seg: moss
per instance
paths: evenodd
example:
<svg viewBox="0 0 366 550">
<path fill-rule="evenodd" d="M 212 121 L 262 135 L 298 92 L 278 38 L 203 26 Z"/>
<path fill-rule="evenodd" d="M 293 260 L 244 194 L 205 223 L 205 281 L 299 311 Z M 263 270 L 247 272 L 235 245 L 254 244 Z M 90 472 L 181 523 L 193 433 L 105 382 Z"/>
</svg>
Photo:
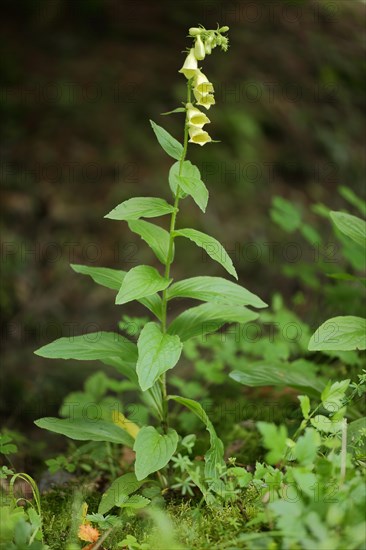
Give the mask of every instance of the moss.
<svg viewBox="0 0 366 550">
<path fill-rule="evenodd" d="M 166 515 L 170 519 L 173 529 L 175 538 L 186 548 L 209 549 L 219 549 L 232 546 L 239 543 L 240 534 L 251 529 L 247 527 L 248 522 L 255 517 L 258 511 L 255 501 L 255 496 L 249 491 L 245 491 L 237 503 L 207 507 L 188 500 L 179 503 L 170 501 L 166 506 Z M 74 511 L 85 499 L 88 503 L 88 512 L 96 512 L 100 498 L 99 492 L 91 492 L 88 487 L 80 487 L 73 485 L 53 490 L 43 495 L 42 500 L 44 534 L 46 543 L 50 546 L 51 550 L 65 550 L 68 542 L 77 540 L 72 534 L 76 529 L 77 519 Z M 158 528 L 146 513 L 141 514 L 127 519 L 123 526 L 115 530 L 107 539 L 107 548 L 111 550 L 119 548 L 118 543 L 128 535 L 133 535 L 140 544 L 151 540 L 156 540 Z M 163 538 L 161 548 L 165 548 Z"/>
</svg>

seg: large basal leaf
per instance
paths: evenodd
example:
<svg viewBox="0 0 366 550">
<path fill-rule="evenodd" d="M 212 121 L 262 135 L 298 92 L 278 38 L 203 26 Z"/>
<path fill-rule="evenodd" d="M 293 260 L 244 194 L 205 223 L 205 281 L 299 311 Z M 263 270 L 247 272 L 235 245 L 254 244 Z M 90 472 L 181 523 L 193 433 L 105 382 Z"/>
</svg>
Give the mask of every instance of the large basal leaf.
<svg viewBox="0 0 366 550">
<path fill-rule="evenodd" d="M 207 254 L 214 260 L 221 264 L 232 276 L 238 279 L 237 274 L 231 259 L 221 244 L 214 238 L 202 232 L 188 228 L 186 229 L 177 230 L 173 233 L 175 237 L 179 236 L 187 238 L 192 241 L 198 246 L 204 249 Z"/>
<path fill-rule="evenodd" d="M 191 298 L 207 302 L 222 303 L 238 306 L 251 306 L 259 308 L 267 307 L 266 303 L 262 301 L 259 297 L 237 284 L 220 277 L 200 276 L 176 282 L 168 289 L 167 294 L 168 299 L 177 298 Z"/>
<path fill-rule="evenodd" d="M 138 349 L 138 357 L 136 369 L 140 386 L 143 392 L 152 387 L 161 374 L 174 367 L 178 361 L 180 357 L 182 349 L 182 344 L 178 336 L 174 336 L 162 333 L 160 328 L 157 324 L 150 322 L 145 325 L 140 334 L 137 345 Z"/>
<path fill-rule="evenodd" d="M 342 351 L 359 350 L 366 350 L 366 319 L 354 316 L 340 316 L 329 319 L 321 325 L 311 337 L 308 348 L 311 351 L 331 351 L 338 350 Z"/>
<path fill-rule="evenodd" d="M 171 213 L 174 211 L 174 207 L 165 201 L 164 199 L 151 197 L 134 197 L 123 202 L 116 207 L 105 216 L 105 218 L 116 220 L 136 220 L 142 217 L 149 218 L 157 217 Z"/>
<path fill-rule="evenodd" d="M 133 448 L 136 453 L 135 472 L 137 480 L 142 480 L 152 473 L 158 471 L 167 465 L 176 450 L 178 442 L 178 435 L 175 430 L 169 429 L 167 434 L 161 435 L 152 425 L 141 429 L 138 434 Z"/>
<path fill-rule="evenodd" d="M 150 266 L 140 265 L 128 271 L 123 281 L 120 289 L 116 297 L 115 304 L 124 304 L 134 300 L 138 300 L 152 295 L 167 288 L 171 281 L 171 280 L 163 278 L 156 269 Z"/>
<path fill-rule="evenodd" d="M 333 222 L 340 231 L 347 236 L 360 245 L 365 248 L 366 244 L 366 222 L 358 217 L 348 214 L 348 213 L 332 211 L 330 212 L 330 216 Z"/>
<path fill-rule="evenodd" d="M 179 403 L 187 408 L 197 416 L 205 425 L 210 437 L 210 448 L 205 455 L 205 473 L 206 481 L 218 481 L 220 476 L 220 469 L 224 464 L 224 449 L 222 441 L 218 437 L 212 424 L 206 413 L 200 404 L 194 400 L 178 396 L 172 395 L 169 398 Z"/>
<path fill-rule="evenodd" d="M 196 307 L 188 309 L 178 316 L 171 324 L 168 329 L 168 334 L 178 334 L 181 341 L 185 341 L 196 336 L 203 336 L 209 333 L 214 332 L 227 323 L 246 323 L 254 320 L 258 318 L 258 314 L 244 307 L 232 306 L 224 304 L 207 303 Z"/>
<path fill-rule="evenodd" d="M 71 264 L 71 268 L 78 273 L 90 276 L 96 283 L 107 288 L 118 291 L 120 289 L 126 275 L 125 271 L 102 267 L 82 266 L 84 265 Z M 162 312 L 162 302 L 159 295 L 156 294 L 137 300 L 148 309 L 160 320 Z"/>
<path fill-rule="evenodd" d="M 166 153 L 174 159 L 178 160 L 182 157 L 183 151 L 183 146 L 163 128 L 155 123 L 151 119 L 150 121 L 151 125 L 159 143 Z"/>
<path fill-rule="evenodd" d="M 207 188 L 201 179 L 201 175 L 199 169 L 189 161 L 184 161 L 180 169 L 180 162 L 175 163 L 170 169 L 169 174 L 169 184 L 175 196 L 176 194 L 178 186 L 182 189 L 185 194 L 190 195 L 202 211 L 205 212 L 209 196 Z"/>
<path fill-rule="evenodd" d="M 101 360 L 115 356 L 121 359 L 126 365 L 134 365 L 137 359 L 137 349 L 136 345 L 117 333 L 107 332 L 99 332 L 95 333 L 91 333 L 79 336 L 65 337 L 59 339 L 38 349 L 34 353 L 42 357 L 60 359 L 91 360 Z"/>
<path fill-rule="evenodd" d="M 243 365 L 240 369 L 234 371 L 229 374 L 230 378 L 244 385 L 252 387 L 273 386 L 279 386 L 283 387 L 288 386 L 300 390 L 304 390 L 317 398 L 326 385 L 325 381 L 316 376 L 311 366 L 305 361 L 299 361 L 291 364 L 275 363 L 271 362 L 269 363 L 258 361 L 258 362 Z"/>
<path fill-rule="evenodd" d="M 45 417 L 35 421 L 35 424 L 40 428 L 64 435 L 72 439 L 80 441 L 99 441 L 115 443 L 125 445 L 132 447 L 134 443 L 133 439 L 128 433 L 112 423 L 102 420 L 95 419 L 91 420 L 72 418 L 62 419 L 50 417 Z"/>
<path fill-rule="evenodd" d="M 168 255 L 170 235 L 167 231 L 159 226 L 153 224 L 142 220 L 135 220 L 128 223 L 128 224 L 131 231 L 138 234 L 149 246 L 162 264 L 166 264 Z"/>
<path fill-rule="evenodd" d="M 98 514 L 105 514 L 109 512 L 116 504 L 116 502 L 120 501 L 123 497 L 127 497 L 138 490 L 144 482 L 142 481 L 138 481 L 134 473 L 128 473 L 121 476 L 114 480 L 110 487 L 104 492 L 101 498 L 98 509 Z"/>
</svg>

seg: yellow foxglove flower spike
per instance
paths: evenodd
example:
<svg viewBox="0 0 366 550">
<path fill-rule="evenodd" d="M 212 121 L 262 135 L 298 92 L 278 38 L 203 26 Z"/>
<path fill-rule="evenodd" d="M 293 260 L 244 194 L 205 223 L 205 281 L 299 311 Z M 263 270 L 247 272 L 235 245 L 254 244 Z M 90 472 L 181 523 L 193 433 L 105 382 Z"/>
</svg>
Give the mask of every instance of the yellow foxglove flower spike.
<svg viewBox="0 0 366 550">
<path fill-rule="evenodd" d="M 202 60 L 204 59 L 206 54 L 205 49 L 201 36 L 198 34 L 195 41 L 194 54 L 197 60 Z"/>
<path fill-rule="evenodd" d="M 136 439 L 137 435 L 140 430 L 140 427 L 126 418 L 121 412 L 117 411 L 113 411 L 112 414 L 112 419 L 114 424 L 115 424 L 128 433 L 135 439 Z"/>
<path fill-rule="evenodd" d="M 192 103 L 187 103 L 186 108 L 187 106 L 187 119 L 190 126 L 194 126 L 198 128 L 202 128 L 205 124 L 210 123 L 210 119 L 203 113 L 198 109 L 191 104 Z"/>
<path fill-rule="evenodd" d="M 192 48 L 189 53 L 185 60 L 185 61 L 182 67 L 178 72 L 182 73 L 188 80 L 195 76 L 199 70 L 197 64 L 197 60 L 194 54 L 194 49 Z"/>
<path fill-rule="evenodd" d="M 199 128 L 195 126 L 189 126 L 189 134 L 190 138 L 189 142 L 201 145 L 202 146 L 207 143 L 211 142 L 212 140 L 208 133 L 200 128 Z"/>
</svg>

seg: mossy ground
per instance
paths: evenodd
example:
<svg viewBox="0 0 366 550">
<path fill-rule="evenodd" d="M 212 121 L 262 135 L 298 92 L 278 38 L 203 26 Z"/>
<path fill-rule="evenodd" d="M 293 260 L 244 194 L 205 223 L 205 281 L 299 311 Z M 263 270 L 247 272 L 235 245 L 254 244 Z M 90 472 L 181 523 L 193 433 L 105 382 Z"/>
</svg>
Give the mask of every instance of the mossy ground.
<svg viewBox="0 0 366 550">
<path fill-rule="evenodd" d="M 227 548 L 246 548 L 245 544 L 240 542 L 240 533 L 254 531 L 248 524 L 256 515 L 258 511 L 255 502 L 255 495 L 249 492 L 240 500 L 238 504 L 210 506 L 202 505 L 197 501 L 182 498 L 174 501 L 167 501 L 163 509 L 165 514 L 169 518 L 172 528 L 171 533 L 158 533 L 162 526 L 157 525 L 145 513 L 126 519 L 123 527 L 115 529 L 106 541 L 105 548 L 112 550 L 119 548 L 118 544 L 128 535 L 133 535 L 140 544 L 145 543 L 149 547 L 157 537 L 161 545 L 155 548 L 174 550 L 167 546 L 166 536 L 179 541 L 179 548 L 191 549 L 196 548 L 203 550 Z M 45 542 L 49 545 L 52 550 L 64 550 L 69 542 L 77 542 L 73 535 L 75 531 L 73 510 L 83 497 L 87 498 L 89 506 L 89 512 L 96 512 L 100 497 L 99 493 L 86 491 L 81 493 L 76 485 L 70 485 L 63 488 L 54 489 L 43 495 L 43 514 Z"/>
</svg>

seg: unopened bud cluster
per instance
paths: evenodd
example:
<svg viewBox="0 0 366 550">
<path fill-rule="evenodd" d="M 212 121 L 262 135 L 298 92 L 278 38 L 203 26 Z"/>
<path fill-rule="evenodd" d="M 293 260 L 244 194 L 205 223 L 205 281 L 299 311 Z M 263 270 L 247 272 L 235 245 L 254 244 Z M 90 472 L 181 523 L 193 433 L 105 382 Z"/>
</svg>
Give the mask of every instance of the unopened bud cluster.
<svg viewBox="0 0 366 550">
<path fill-rule="evenodd" d="M 191 83 L 195 100 L 195 106 L 191 103 L 186 103 L 188 128 L 189 132 L 190 142 L 202 145 L 206 144 L 212 140 L 207 131 L 203 130 L 203 126 L 210 122 L 209 118 L 196 107 L 199 106 L 205 107 L 208 110 L 215 102 L 213 85 L 208 79 L 198 66 L 198 62 L 204 59 L 206 55 L 211 54 L 213 48 L 219 45 L 224 52 L 228 49 L 228 38 L 222 34 L 228 31 L 229 27 L 225 26 L 215 30 L 207 30 L 202 27 L 193 27 L 189 29 L 189 33 L 190 37 L 194 38 L 194 45 L 189 51 L 182 67 L 179 72 L 183 74 Z"/>
</svg>

